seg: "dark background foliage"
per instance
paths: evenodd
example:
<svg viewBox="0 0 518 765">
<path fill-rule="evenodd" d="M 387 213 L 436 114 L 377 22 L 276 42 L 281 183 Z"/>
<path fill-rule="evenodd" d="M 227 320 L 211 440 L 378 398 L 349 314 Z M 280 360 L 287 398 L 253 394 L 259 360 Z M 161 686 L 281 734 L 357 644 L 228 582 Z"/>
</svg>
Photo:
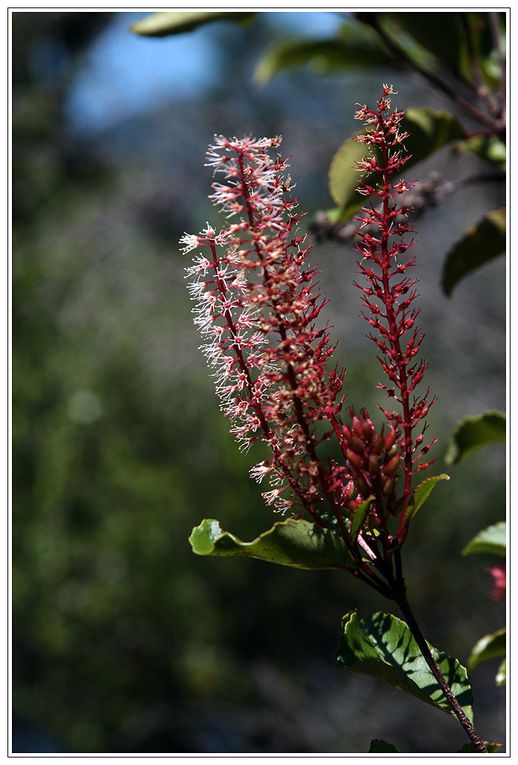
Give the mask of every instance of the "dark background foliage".
<svg viewBox="0 0 518 765">
<path fill-rule="evenodd" d="M 383 81 L 398 85 L 397 105 L 446 108 L 464 119 L 463 111 L 415 71 L 391 65 L 347 67 L 318 76 L 304 68 L 285 71 L 261 89 L 251 81 L 259 53 L 294 27 L 313 30 L 312 14 L 261 14 L 248 26 L 214 24 L 179 38 L 143 39 L 126 30 L 136 14 L 89 12 L 13 13 L 13 139 L 13 677 L 14 751 L 24 752 L 364 752 L 372 737 L 388 739 L 402 751 L 452 752 L 464 742 L 461 729 L 445 715 L 373 680 L 340 672 L 334 664 L 341 613 L 357 606 L 362 614 L 391 606 L 336 572 L 305 573 L 245 560 L 212 560 L 193 557 L 187 539 L 193 526 L 208 515 L 246 539 L 270 526 L 272 520 L 247 472 L 254 456 L 239 453 L 220 414 L 192 324 L 177 241 L 183 231 L 198 231 L 212 212 L 206 198 L 210 177 L 202 159 L 213 133 L 282 134 L 308 225 L 317 211 L 332 207 L 325 175 L 334 152 L 356 127 L 352 119 L 354 103 L 374 100 Z M 501 182 L 465 185 L 419 216 L 416 248 L 429 382 L 440 399 L 431 416 L 431 431 L 442 439 L 434 451 L 440 473 L 449 433 L 463 416 L 505 406 L 505 263 L 499 258 L 471 275 L 447 299 L 439 286 L 445 253 L 484 213 L 505 203 Z M 504 606 L 490 600 L 489 557 L 461 557 L 462 546 L 481 528 L 503 518 L 505 500 L 504 449 L 493 445 L 450 470 L 453 481 L 439 486 L 412 529 L 405 556 L 409 591 L 429 640 L 464 661 L 477 637 L 504 623 Z M 352 244 L 326 240 L 313 250 L 339 343 L 338 356 L 346 367 L 350 402 L 377 410 L 379 370 L 360 318 Z M 477 723 L 485 738 L 504 740 L 504 690 L 494 688 L 494 661 L 473 671 Z M 451 181 L 485 171 L 483 159 L 447 148 L 419 165 L 414 176 Z M 162 77 L 167 66 L 170 76 L 161 90 L 156 87 L 154 70 Z"/>
</svg>

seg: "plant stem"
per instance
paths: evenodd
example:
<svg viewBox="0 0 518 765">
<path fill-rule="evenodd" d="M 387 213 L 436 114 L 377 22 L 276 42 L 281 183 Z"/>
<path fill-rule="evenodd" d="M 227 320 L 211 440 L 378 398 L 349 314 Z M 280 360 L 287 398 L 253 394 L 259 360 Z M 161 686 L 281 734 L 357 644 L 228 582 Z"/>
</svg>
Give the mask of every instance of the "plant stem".
<svg viewBox="0 0 518 765">
<path fill-rule="evenodd" d="M 453 711 L 475 748 L 477 752 L 488 753 L 482 740 L 471 722 L 467 717 L 444 677 L 430 650 L 429 646 L 409 605 L 404 584 L 400 581 L 394 588 L 394 597 L 416 642 L 420 649 L 423 656 L 449 703 Z"/>
</svg>

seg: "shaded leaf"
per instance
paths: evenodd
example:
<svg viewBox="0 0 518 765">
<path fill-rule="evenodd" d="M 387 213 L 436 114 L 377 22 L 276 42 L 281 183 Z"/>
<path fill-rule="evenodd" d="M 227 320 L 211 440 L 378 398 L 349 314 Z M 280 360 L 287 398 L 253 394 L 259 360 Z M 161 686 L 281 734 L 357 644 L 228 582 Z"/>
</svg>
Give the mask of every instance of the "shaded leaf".
<svg viewBox="0 0 518 765">
<path fill-rule="evenodd" d="M 229 21 L 238 22 L 254 15 L 253 13 L 225 12 L 208 12 L 195 11 L 191 12 L 159 12 L 151 14 L 131 25 L 130 29 L 137 34 L 147 36 L 163 36 L 179 34 L 190 31 L 208 23 L 219 21 Z"/>
<path fill-rule="evenodd" d="M 409 522 L 427 500 L 439 481 L 444 480 L 450 480 L 450 476 L 446 474 L 440 474 L 440 475 L 427 478 L 417 486 L 412 495 L 409 504 L 406 517 L 407 522 Z"/>
<path fill-rule="evenodd" d="M 194 528 L 189 539 L 193 552 L 200 555 L 206 555 L 228 557 L 250 557 L 272 563 L 304 569 L 317 569 L 342 568 L 352 561 L 342 538 L 331 531 L 304 520 L 290 519 L 275 523 L 273 527 L 250 542 L 243 542 L 232 534 L 221 529 L 218 521 L 213 519 L 204 519 L 199 526 Z"/>
<path fill-rule="evenodd" d="M 447 255 L 442 276 L 442 286 L 446 295 L 450 295 L 458 282 L 468 274 L 500 255 L 505 253 L 506 245 L 506 208 L 499 208 L 488 213 L 474 226 L 467 231 L 462 238 L 453 247 Z"/>
<path fill-rule="evenodd" d="M 448 112 L 427 108 L 409 108 L 401 128 L 410 132 L 410 137 L 405 140 L 405 147 L 411 157 L 405 165 L 404 174 L 407 175 L 408 169 L 442 148 L 449 143 L 464 136 L 464 130 L 456 118 Z M 364 198 L 358 200 L 355 192 L 360 176 L 354 169 L 354 163 L 362 159 L 370 147 L 356 141 L 354 137 L 364 133 L 364 129 L 356 132 L 341 145 L 332 159 L 329 171 L 329 190 L 334 201 L 342 210 L 341 221 L 345 221 L 354 214 L 365 202 Z M 348 207 L 348 218 L 344 213 Z M 368 183 L 368 175 L 363 178 Z"/>
<path fill-rule="evenodd" d="M 284 70 L 291 68 L 309 65 L 316 74 L 325 74 L 338 70 L 347 70 L 384 65 L 389 61 L 389 57 L 376 39 L 371 37 L 367 40 L 363 35 L 359 35 L 357 27 L 352 34 L 348 29 L 342 34 L 341 38 L 327 39 L 298 38 L 280 41 L 274 44 L 261 56 L 254 73 L 254 79 L 257 84 L 264 85 L 270 81 L 275 75 Z"/>
<path fill-rule="evenodd" d="M 505 557 L 506 553 L 506 521 L 488 527 L 477 534 L 463 549 L 462 554 L 465 555 L 476 553 L 493 553 Z"/>
<path fill-rule="evenodd" d="M 437 57 L 439 61 L 448 63 L 451 69 L 459 73 L 464 43 L 459 13 L 434 11 L 433 13 L 411 12 L 407 11 L 403 13 L 385 13 L 379 14 L 380 18 L 391 23 L 399 32 L 408 34 L 427 51 Z M 394 37 L 394 31 L 390 36 Z"/>
<path fill-rule="evenodd" d="M 395 687 L 453 715 L 448 702 L 427 664 L 407 625 L 401 620 L 390 614 L 378 612 L 360 621 L 356 611 L 345 614 L 342 623 L 343 632 L 338 653 L 338 665 L 344 668 L 384 680 Z M 460 663 L 443 652 L 430 646 L 431 651 L 452 691 L 469 719 L 473 719 L 471 688 L 466 670 Z"/>
<path fill-rule="evenodd" d="M 500 687 L 506 684 L 506 659 L 504 658 L 499 667 L 495 679 L 496 685 Z"/>
<path fill-rule="evenodd" d="M 412 156 L 411 160 L 405 165 L 405 174 L 408 167 L 416 164 L 442 148 L 452 141 L 464 137 L 465 133 L 464 129 L 455 116 L 448 112 L 424 107 L 422 108 L 410 108 L 406 111 L 406 115 L 403 124 L 403 129 L 410 131 L 412 136 L 405 140 L 405 147 Z"/>
<path fill-rule="evenodd" d="M 472 669 L 482 662 L 497 657 L 501 657 L 506 655 L 506 627 L 485 635 L 477 641 L 472 650 L 468 659 L 468 667 Z"/>
<path fill-rule="evenodd" d="M 464 418 L 455 429 L 452 435 L 446 451 L 445 458 L 446 464 L 456 464 L 473 451 L 487 444 L 506 440 L 506 417 L 504 412 L 496 411 L 487 411 L 479 415 Z"/>
<path fill-rule="evenodd" d="M 393 745 L 383 740 L 377 739 L 373 739 L 370 744 L 369 753 L 396 753 L 399 751 Z"/>
</svg>

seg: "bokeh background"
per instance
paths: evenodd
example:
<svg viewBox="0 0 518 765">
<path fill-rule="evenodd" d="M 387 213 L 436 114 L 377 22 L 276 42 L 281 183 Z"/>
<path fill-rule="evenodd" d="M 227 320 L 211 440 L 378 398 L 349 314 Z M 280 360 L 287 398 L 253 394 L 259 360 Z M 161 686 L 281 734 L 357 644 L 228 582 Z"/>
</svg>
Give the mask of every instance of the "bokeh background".
<svg viewBox="0 0 518 765">
<path fill-rule="evenodd" d="M 202 162 L 213 133 L 282 135 L 309 224 L 317 212 L 332 207 L 326 173 L 335 150 L 355 129 L 353 105 L 374 100 L 383 81 L 397 84 L 397 105 L 456 109 L 423 78 L 402 68 L 355 68 L 320 75 L 305 67 L 282 72 L 262 89 L 253 83 L 254 66 L 267 45 L 291 35 L 331 36 L 348 19 L 344 14 L 315 12 L 259 13 L 249 25 L 216 23 L 179 36 L 154 39 L 133 35 L 128 26 L 145 14 L 101 12 L 13 12 L 13 26 L 13 544 L 13 748 L 15 752 L 301 752 L 366 752 L 372 737 L 387 739 L 403 752 L 452 752 L 464 743 L 462 729 L 446 715 L 372 679 L 341 672 L 335 666 L 340 617 L 347 609 L 390 610 L 390 605 L 338 572 L 300 572 L 247 560 L 215 560 L 192 556 L 187 539 L 193 526 L 208 515 L 246 540 L 271 525 L 272 517 L 247 473 L 254 456 L 239 454 L 220 413 L 191 319 L 178 238 L 185 231 L 198 231 L 213 213 L 207 200 L 210 174 Z M 505 406 L 505 262 L 497 259 L 465 279 L 448 299 L 439 288 L 445 252 L 487 210 L 504 204 L 503 183 L 466 184 L 419 216 L 416 248 L 429 382 L 439 399 L 430 418 L 439 473 L 450 432 L 463 416 Z M 505 623 L 504 605 L 490 600 L 489 557 L 460 555 L 463 545 L 480 529 L 505 517 L 505 452 L 496 444 L 449 470 L 453 481 L 441 485 L 415 522 L 405 555 L 409 594 L 429 640 L 464 661 L 477 637 Z M 379 371 L 361 319 L 351 244 L 325 239 L 311 254 L 330 302 L 327 313 L 339 340 L 338 359 L 346 366 L 350 402 L 377 410 Z M 472 674 L 478 727 L 486 739 L 504 741 L 504 690 L 494 688 L 495 661 L 482 664 Z M 483 171 L 482 159 L 445 149 L 418 167 L 419 177 L 450 181 Z"/>
</svg>

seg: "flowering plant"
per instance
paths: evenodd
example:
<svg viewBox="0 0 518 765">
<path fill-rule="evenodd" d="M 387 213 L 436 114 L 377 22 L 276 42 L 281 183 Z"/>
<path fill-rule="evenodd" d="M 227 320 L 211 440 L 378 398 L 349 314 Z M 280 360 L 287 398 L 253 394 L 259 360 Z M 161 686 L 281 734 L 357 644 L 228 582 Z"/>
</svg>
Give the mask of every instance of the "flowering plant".
<svg viewBox="0 0 518 765">
<path fill-rule="evenodd" d="M 202 350 L 214 377 L 222 411 L 232 422 L 231 431 L 244 451 L 261 442 L 269 453 L 249 471 L 257 483 L 270 483 L 262 495 L 265 503 L 286 518 L 248 544 L 222 529 L 217 521 L 208 518 L 193 530 L 190 540 L 195 553 L 227 556 L 244 555 L 305 569 L 332 568 L 346 571 L 398 605 L 404 620 L 383 612 L 361 620 L 354 611 L 344 616 L 338 660 L 340 666 L 381 677 L 399 688 L 457 717 L 476 752 L 489 750 L 474 727 L 470 683 L 464 666 L 428 644 L 408 603 L 401 552 L 413 518 L 444 474 L 433 476 L 415 486 L 415 475 L 431 465 L 427 455 L 437 439 L 425 439 L 427 413 L 436 400 L 423 382 L 427 364 L 420 354 L 423 335 L 417 326 L 416 279 L 410 275 L 416 259 L 408 253 L 413 244 L 406 206 L 397 202 L 412 185 L 399 177 L 409 157 L 405 149 L 404 112 L 391 109 L 392 87 L 385 85 L 374 110 L 362 105 L 354 115 L 365 124 L 356 139 L 368 152 L 355 165 L 362 176 L 357 189 L 366 204 L 357 218 L 358 283 L 366 319 L 384 377 L 378 386 L 391 403 L 380 407 L 385 422 L 378 427 L 365 408 L 344 410 L 346 373 L 334 363 L 330 327 L 320 320 L 325 301 L 318 289 L 316 270 L 306 262 L 310 247 L 297 226 L 301 218 L 286 161 L 276 154 L 281 138 L 216 138 L 206 157 L 216 176 L 210 200 L 227 216 L 228 223 L 221 231 L 208 224 L 199 234 L 182 236 L 183 252 L 197 251 L 188 273 L 196 323 L 203 338 Z M 334 444 L 333 457 L 323 457 L 323 445 Z"/>
</svg>

